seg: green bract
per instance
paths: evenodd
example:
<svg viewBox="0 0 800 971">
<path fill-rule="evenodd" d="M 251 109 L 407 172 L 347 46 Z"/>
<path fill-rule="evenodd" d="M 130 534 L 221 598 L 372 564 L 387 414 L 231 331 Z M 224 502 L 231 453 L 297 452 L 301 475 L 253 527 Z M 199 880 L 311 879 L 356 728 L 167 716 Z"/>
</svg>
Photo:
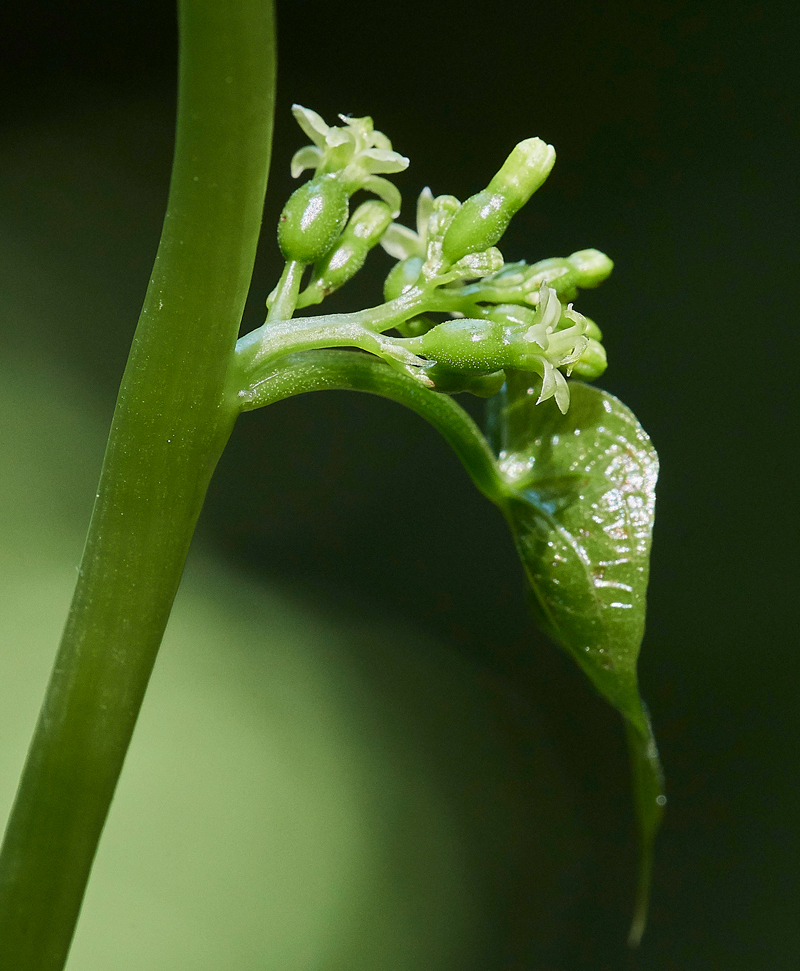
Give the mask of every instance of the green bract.
<svg viewBox="0 0 800 971">
<path fill-rule="evenodd" d="M 502 393 L 492 399 L 489 414 L 489 433 L 501 478 L 497 501 L 509 522 L 532 594 L 531 604 L 541 627 L 576 660 L 600 693 L 621 713 L 626 723 L 640 836 L 640 870 L 637 903 L 630 939 L 636 945 L 644 929 L 654 840 L 665 804 L 662 773 L 648 714 L 639 695 L 636 666 L 644 630 L 658 460 L 650 440 L 629 409 L 611 394 L 575 382 L 569 414 L 563 415 L 551 407 L 536 408 L 527 375 L 511 375 Z"/>
</svg>

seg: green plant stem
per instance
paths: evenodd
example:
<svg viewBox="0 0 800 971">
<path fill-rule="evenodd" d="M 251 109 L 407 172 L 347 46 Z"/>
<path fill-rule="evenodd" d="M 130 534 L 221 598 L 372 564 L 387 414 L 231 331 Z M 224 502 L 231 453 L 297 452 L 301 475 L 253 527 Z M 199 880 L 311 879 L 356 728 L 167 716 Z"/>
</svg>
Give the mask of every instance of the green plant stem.
<svg viewBox="0 0 800 971">
<path fill-rule="evenodd" d="M 320 390 L 353 390 L 371 393 L 403 404 L 431 423 L 445 438 L 464 465 L 477 488 L 492 502 L 502 502 L 502 485 L 493 454 L 483 435 L 469 415 L 448 395 L 428 390 L 417 381 L 396 371 L 382 361 L 368 354 L 331 350 L 315 350 L 284 357 L 245 390 L 238 392 L 242 411 L 253 410 L 298 394 Z"/>
<path fill-rule="evenodd" d="M 268 0 L 180 0 L 179 98 L 176 148 L 168 208 L 155 265 L 119 395 L 75 595 L 0 855 L 0 968 L 16 971 L 60 971 L 65 963 L 92 862 L 180 578 L 195 525 L 211 475 L 240 408 L 228 391 L 227 375 L 254 263 L 269 164 L 275 73 L 273 10 Z"/>
<path fill-rule="evenodd" d="M 268 311 L 267 324 L 277 320 L 290 318 L 294 312 L 305 264 L 295 261 L 288 261 L 285 267 L 275 291 L 275 299 Z"/>
<path fill-rule="evenodd" d="M 376 353 L 380 343 L 375 341 L 375 337 L 419 314 L 432 311 L 449 312 L 463 309 L 459 291 L 442 291 L 432 287 L 411 287 L 400 296 L 379 306 L 344 314 L 319 315 L 289 319 L 291 314 L 279 315 L 275 308 L 280 299 L 282 307 L 294 298 L 290 292 L 299 280 L 295 279 L 295 268 L 301 265 L 288 262 L 276 290 L 276 297 L 265 324 L 242 337 L 237 344 L 237 357 L 245 374 L 255 374 L 267 361 L 308 349 L 338 346 L 356 346 Z"/>
</svg>

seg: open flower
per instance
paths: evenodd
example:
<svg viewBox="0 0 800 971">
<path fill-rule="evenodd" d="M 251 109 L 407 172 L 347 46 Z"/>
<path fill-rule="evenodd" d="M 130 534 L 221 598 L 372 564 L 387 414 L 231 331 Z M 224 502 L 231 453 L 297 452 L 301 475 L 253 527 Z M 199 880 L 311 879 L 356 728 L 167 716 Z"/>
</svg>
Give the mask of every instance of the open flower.
<svg viewBox="0 0 800 971">
<path fill-rule="evenodd" d="M 564 311 L 554 289 L 543 283 L 540 290 L 535 322 L 523 333 L 523 340 L 530 345 L 535 345 L 537 352 L 530 354 L 527 366 L 542 377 L 542 386 L 537 405 L 553 396 L 560 411 L 566 414 L 570 398 L 567 381 L 560 369 L 564 367 L 568 376 L 589 343 L 586 318 L 572 309 L 571 305 Z M 566 327 L 560 326 L 564 317 L 570 322 Z"/>
<path fill-rule="evenodd" d="M 335 173 L 350 195 L 358 189 L 368 189 L 389 204 L 395 216 L 399 214 L 400 194 L 394 185 L 379 175 L 401 172 L 407 168 L 409 159 L 392 150 L 391 141 L 382 132 L 374 130 L 372 117 L 353 118 L 342 115 L 338 116 L 344 123 L 343 127 L 328 126 L 318 113 L 296 104 L 291 108 L 295 119 L 313 144 L 299 149 L 291 160 L 291 174 L 295 179 L 307 169 L 313 169 L 320 175 Z"/>
<path fill-rule="evenodd" d="M 542 386 L 537 405 L 553 396 L 562 413 L 566 413 L 569 403 L 569 389 L 563 369 L 568 377 L 577 365 L 581 377 L 592 377 L 603 372 L 605 361 L 605 353 L 598 341 L 588 336 L 591 326 L 598 335 L 600 330 L 570 305 L 564 308 L 554 288 L 544 284 L 540 288 L 536 310 L 511 304 L 501 304 L 486 310 L 485 318 L 506 325 L 505 338 L 508 345 L 509 367 L 538 373 L 542 379 Z M 589 355 L 584 363 L 581 355 Z"/>
<path fill-rule="evenodd" d="M 499 306 L 488 315 L 480 318 L 461 318 L 441 323 L 421 335 L 396 341 L 408 350 L 423 354 L 430 362 L 428 376 L 434 378 L 442 370 L 448 375 L 458 374 L 468 377 L 495 375 L 504 368 L 535 373 L 543 379 L 537 404 L 553 397 L 562 413 L 568 410 L 570 396 L 566 378 L 560 369 L 566 369 L 567 376 L 591 342 L 586 335 L 588 321 L 570 308 L 564 310 L 554 290 L 546 286 L 542 289 L 541 300 L 536 311 L 511 305 Z"/>
</svg>

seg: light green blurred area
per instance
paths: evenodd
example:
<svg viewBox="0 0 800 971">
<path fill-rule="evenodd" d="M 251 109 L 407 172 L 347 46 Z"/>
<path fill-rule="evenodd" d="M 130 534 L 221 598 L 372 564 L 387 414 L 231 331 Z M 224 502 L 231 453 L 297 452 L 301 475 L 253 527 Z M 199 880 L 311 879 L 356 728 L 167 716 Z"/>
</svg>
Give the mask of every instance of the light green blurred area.
<svg viewBox="0 0 800 971">
<path fill-rule="evenodd" d="M 564 933 L 563 846 L 573 812 L 549 753 L 531 742 L 536 728 L 515 712 L 502 690 L 448 650 L 377 620 L 326 616 L 305 598 L 252 582 L 195 550 L 165 639 L 99 852 L 68 967 L 70 971 L 264 971 L 454 969 L 505 967 L 503 955 L 553 952 Z M 50 362 L 9 352 L 0 367 L 0 818 L 8 812 L 71 595 L 108 421 L 89 394 Z"/>
</svg>

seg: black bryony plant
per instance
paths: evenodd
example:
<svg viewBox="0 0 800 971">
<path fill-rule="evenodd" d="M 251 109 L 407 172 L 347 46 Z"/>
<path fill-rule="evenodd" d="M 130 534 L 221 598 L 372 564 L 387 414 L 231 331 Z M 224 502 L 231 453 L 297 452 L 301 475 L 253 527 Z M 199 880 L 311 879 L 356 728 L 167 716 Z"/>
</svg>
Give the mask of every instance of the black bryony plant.
<svg viewBox="0 0 800 971">
<path fill-rule="evenodd" d="M 271 10 L 255 0 L 215 6 L 212 0 L 185 0 L 181 7 L 181 83 L 175 168 L 164 234 L 119 399 L 75 599 L 5 839 L 0 867 L 0 967 L 28 971 L 63 968 L 88 874 L 210 477 L 238 415 L 300 393 L 326 389 L 361 390 L 400 402 L 428 420 L 452 446 L 478 489 L 501 510 L 511 529 L 526 578 L 532 610 L 543 631 L 573 657 L 595 687 L 624 717 L 639 831 L 639 877 L 630 944 L 638 944 L 645 926 L 654 840 L 665 802 L 656 746 L 636 678 L 643 631 L 658 460 L 649 439 L 630 410 L 613 396 L 588 384 L 607 368 L 600 327 L 574 307 L 581 289 L 596 287 L 612 272 L 612 260 L 594 248 L 536 262 L 506 262 L 497 245 L 514 216 L 544 183 L 555 162 L 555 150 L 537 137 L 520 141 L 483 190 L 464 201 L 422 189 L 413 230 L 398 223 L 401 195 L 388 177 L 410 164 L 368 118 L 344 117 L 331 127 L 315 112 L 295 104 L 293 114 L 311 143 L 294 153 L 292 175 L 311 175 L 290 197 L 280 216 L 277 237 L 286 265 L 269 299 L 265 324 L 235 340 L 254 256 L 269 155 L 273 87 Z M 397 261 L 385 281 L 383 302 L 356 313 L 298 316 L 350 281 L 378 244 Z M 453 396 L 464 392 L 488 399 L 485 435 Z"/>
</svg>

